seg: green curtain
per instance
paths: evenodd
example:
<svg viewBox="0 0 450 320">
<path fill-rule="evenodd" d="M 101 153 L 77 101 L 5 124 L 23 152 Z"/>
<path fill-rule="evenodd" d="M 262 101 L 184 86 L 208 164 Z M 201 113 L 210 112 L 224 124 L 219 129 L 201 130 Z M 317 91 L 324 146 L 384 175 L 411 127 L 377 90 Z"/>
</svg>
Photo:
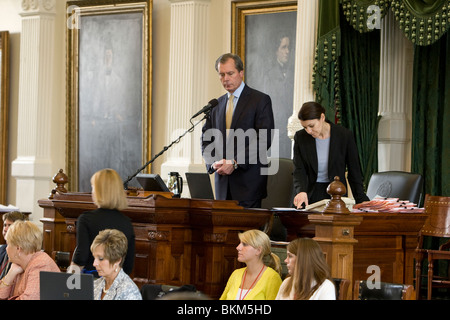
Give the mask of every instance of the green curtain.
<svg viewBox="0 0 450 320">
<path fill-rule="evenodd" d="M 379 60 L 368 62 L 374 73 L 356 74 L 355 70 L 368 71 L 360 68 L 365 56 L 359 57 L 358 50 L 366 51 L 367 57 L 372 56 L 373 48 L 364 42 L 364 37 L 350 39 L 349 30 L 343 30 L 343 21 L 346 20 L 352 28 L 361 34 L 375 30 L 366 26 L 371 13 L 370 6 L 378 6 L 381 20 L 390 8 L 398 22 L 399 27 L 410 41 L 415 44 L 412 156 L 412 171 L 423 174 L 425 181 L 424 192 L 436 195 L 450 195 L 449 186 L 450 177 L 449 166 L 444 166 L 449 159 L 449 148 L 443 145 L 443 141 L 449 141 L 449 126 L 444 126 L 449 120 L 449 97 L 450 75 L 447 54 L 446 35 L 450 25 L 450 0 L 319 0 L 319 15 L 318 38 L 315 61 L 313 69 L 313 86 L 316 96 L 316 101 L 322 104 L 327 111 L 327 118 L 343 124 L 355 133 L 366 183 L 368 178 L 376 170 L 377 154 L 377 139 L 376 130 L 379 119 L 368 111 L 379 99 L 366 91 L 369 87 L 378 92 L 375 84 L 377 80 L 378 72 L 373 71 Z M 370 115 L 370 119 L 364 117 L 359 112 L 364 108 Z M 342 7 L 343 17 L 339 13 Z M 373 134 L 368 134 L 369 127 Z M 355 81 L 352 85 L 348 81 Z"/>
<path fill-rule="evenodd" d="M 313 86 L 316 96 L 316 101 L 322 105 L 326 110 L 326 117 L 331 121 L 339 122 L 339 75 L 338 56 L 339 58 L 341 45 L 339 0 L 319 0 L 318 42 L 316 47 L 315 60 L 313 71 Z"/>
<path fill-rule="evenodd" d="M 379 117 L 378 118 L 379 84 L 380 52 L 380 30 L 367 33 L 361 33 L 352 28 L 342 16 L 341 23 L 341 55 L 339 60 L 340 72 L 340 95 L 342 118 L 342 125 L 352 130 L 355 135 L 355 138 L 360 155 L 361 165 L 365 187 L 367 187 L 371 174 L 378 171 L 378 158 L 377 154 L 378 146 L 377 136 Z"/>
<path fill-rule="evenodd" d="M 353 29 L 346 21 L 344 17 L 347 10 L 340 6 L 339 0 L 320 0 L 319 5 L 319 17 L 318 40 L 314 70 L 314 88 L 316 95 L 316 101 L 322 104 L 327 112 L 327 118 L 348 128 L 354 133 L 359 153 L 365 186 L 373 173 L 378 171 L 377 143 L 379 70 L 380 52 L 380 35 L 379 31 L 361 34 Z"/>
<path fill-rule="evenodd" d="M 415 46 L 414 59 L 413 102 L 412 143 L 412 170 L 423 175 L 425 183 L 424 188 L 425 193 L 433 195 L 450 196 L 450 119 L 450 38 L 447 33 L 437 42 L 429 46 Z"/>
</svg>

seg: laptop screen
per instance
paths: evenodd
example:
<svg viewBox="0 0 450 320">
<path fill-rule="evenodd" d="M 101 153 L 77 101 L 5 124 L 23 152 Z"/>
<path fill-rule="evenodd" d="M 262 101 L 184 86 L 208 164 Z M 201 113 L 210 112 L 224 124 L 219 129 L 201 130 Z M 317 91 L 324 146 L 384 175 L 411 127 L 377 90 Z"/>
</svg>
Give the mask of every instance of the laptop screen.
<svg viewBox="0 0 450 320">
<path fill-rule="evenodd" d="M 93 275 L 89 274 L 53 272 L 40 271 L 40 300 L 94 300 L 94 280 Z"/>
<path fill-rule="evenodd" d="M 186 172 L 186 177 L 191 197 L 191 198 L 196 199 L 210 199 L 214 200 L 214 196 L 209 175 L 208 173 L 194 173 Z"/>
</svg>

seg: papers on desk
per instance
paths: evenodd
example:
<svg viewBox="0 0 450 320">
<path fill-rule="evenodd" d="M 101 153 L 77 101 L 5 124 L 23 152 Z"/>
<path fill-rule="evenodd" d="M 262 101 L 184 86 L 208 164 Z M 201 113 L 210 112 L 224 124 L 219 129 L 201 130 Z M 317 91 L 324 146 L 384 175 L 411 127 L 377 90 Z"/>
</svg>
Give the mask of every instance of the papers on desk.
<svg viewBox="0 0 450 320">
<path fill-rule="evenodd" d="M 18 207 L 12 206 L 11 204 L 7 206 L 1 205 L 0 206 L 0 212 L 5 212 L 16 211 L 20 211 Z"/>
<path fill-rule="evenodd" d="M 387 198 L 376 196 L 373 200 L 360 203 L 353 206 L 353 212 L 358 213 L 364 212 L 367 213 L 376 213 L 380 212 L 387 213 L 423 213 L 425 208 L 418 208 L 416 204 L 405 200 L 401 200 L 398 198 Z"/>
<path fill-rule="evenodd" d="M 305 209 L 285 208 L 276 207 L 278 208 L 272 208 L 272 210 L 281 211 L 297 211 L 318 212 L 323 212 L 328 203 L 329 203 L 330 199 L 323 199 L 323 200 L 313 203 L 305 207 Z M 351 211 L 355 203 L 354 199 L 351 199 L 347 197 L 342 197 L 341 199 L 343 200 L 347 208 Z"/>
<path fill-rule="evenodd" d="M 290 207 L 273 207 L 272 210 L 277 211 L 304 211 L 304 209 L 298 209 Z"/>
</svg>

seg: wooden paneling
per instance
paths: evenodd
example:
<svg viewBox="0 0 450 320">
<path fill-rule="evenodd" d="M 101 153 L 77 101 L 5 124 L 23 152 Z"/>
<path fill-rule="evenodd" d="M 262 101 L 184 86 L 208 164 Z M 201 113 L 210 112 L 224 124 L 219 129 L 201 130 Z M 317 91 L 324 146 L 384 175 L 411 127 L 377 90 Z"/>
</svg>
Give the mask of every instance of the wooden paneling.
<svg viewBox="0 0 450 320">
<path fill-rule="evenodd" d="M 357 241 L 353 248 L 353 280 L 367 280 L 373 273 L 367 273 L 368 267 L 374 265 L 380 267 L 381 281 L 385 282 L 413 284 L 414 250 L 417 245 L 417 241 L 418 233 L 426 219 L 427 215 L 419 213 L 371 213 L 359 214 L 354 215 L 362 218 L 362 223 L 354 227 L 354 237 Z M 313 213 L 303 212 L 278 212 L 282 222 L 287 228 L 289 241 L 297 237 L 315 237 L 314 225 L 309 223 L 308 216 Z"/>
</svg>

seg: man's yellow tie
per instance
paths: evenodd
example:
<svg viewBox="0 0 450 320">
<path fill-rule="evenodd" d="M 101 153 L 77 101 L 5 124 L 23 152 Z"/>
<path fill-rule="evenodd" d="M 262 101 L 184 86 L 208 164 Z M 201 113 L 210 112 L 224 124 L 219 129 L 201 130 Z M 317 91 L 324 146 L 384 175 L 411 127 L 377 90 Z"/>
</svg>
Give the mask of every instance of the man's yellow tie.
<svg viewBox="0 0 450 320">
<path fill-rule="evenodd" d="M 230 129 L 231 124 L 232 120 L 234 105 L 234 95 L 231 94 L 229 98 L 229 101 L 228 106 L 226 112 L 226 129 Z"/>
</svg>

